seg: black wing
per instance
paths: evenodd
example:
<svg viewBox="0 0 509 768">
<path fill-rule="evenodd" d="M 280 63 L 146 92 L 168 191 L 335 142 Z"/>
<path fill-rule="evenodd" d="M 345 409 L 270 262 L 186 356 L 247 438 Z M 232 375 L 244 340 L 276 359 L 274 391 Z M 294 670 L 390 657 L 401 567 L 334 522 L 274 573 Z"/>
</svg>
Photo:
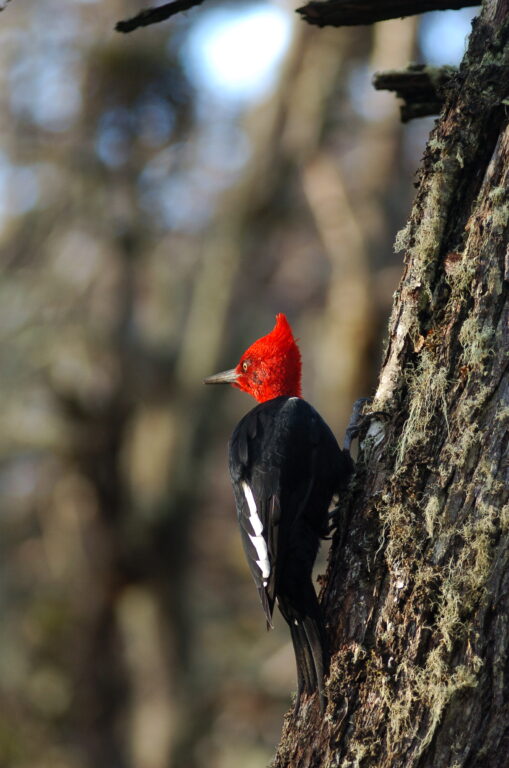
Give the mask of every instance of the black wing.
<svg viewBox="0 0 509 768">
<path fill-rule="evenodd" d="M 319 538 L 325 534 L 329 503 L 333 495 L 347 478 L 351 470 L 351 458 L 340 449 L 331 431 L 315 410 L 305 401 L 299 398 L 279 397 L 261 404 L 248 413 L 237 426 L 230 442 L 229 463 L 242 539 L 249 566 L 258 590 L 267 620 L 270 625 L 276 596 L 293 589 L 298 590 L 304 578 L 309 579 L 319 544 Z"/>
</svg>

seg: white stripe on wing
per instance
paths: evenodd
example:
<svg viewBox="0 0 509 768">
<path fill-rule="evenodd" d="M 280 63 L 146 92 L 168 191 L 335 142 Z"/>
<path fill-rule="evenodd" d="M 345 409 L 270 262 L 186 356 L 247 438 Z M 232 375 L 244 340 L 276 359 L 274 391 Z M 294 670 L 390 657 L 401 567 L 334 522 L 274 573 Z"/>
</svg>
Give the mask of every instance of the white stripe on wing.
<svg viewBox="0 0 509 768">
<path fill-rule="evenodd" d="M 255 535 L 248 534 L 256 550 L 259 559 L 255 561 L 260 569 L 264 582 L 264 586 L 268 585 L 266 581 L 270 574 L 270 565 L 266 541 L 263 536 L 263 525 L 258 514 L 255 500 L 251 489 L 247 483 L 243 480 L 242 487 L 250 513 L 249 521 Z"/>
</svg>

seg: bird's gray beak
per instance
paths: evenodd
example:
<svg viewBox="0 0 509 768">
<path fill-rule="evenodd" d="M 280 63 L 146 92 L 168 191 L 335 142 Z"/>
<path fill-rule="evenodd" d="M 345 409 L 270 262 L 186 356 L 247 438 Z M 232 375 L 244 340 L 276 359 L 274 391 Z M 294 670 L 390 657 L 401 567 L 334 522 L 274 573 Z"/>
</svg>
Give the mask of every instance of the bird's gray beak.
<svg viewBox="0 0 509 768">
<path fill-rule="evenodd" d="M 238 380 L 238 375 L 235 368 L 230 370 L 224 371 L 204 379 L 204 384 L 219 384 L 234 383 Z"/>
</svg>

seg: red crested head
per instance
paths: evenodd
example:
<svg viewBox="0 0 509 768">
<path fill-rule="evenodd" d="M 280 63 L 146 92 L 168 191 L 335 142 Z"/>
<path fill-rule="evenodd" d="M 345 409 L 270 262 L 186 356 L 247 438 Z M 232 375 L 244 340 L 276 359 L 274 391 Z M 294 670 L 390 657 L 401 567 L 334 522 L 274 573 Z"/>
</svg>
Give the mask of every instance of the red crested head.
<svg viewBox="0 0 509 768">
<path fill-rule="evenodd" d="M 290 326 L 284 314 L 277 314 L 276 319 L 276 324 L 271 332 L 257 340 L 243 353 L 235 370 L 238 376 L 235 386 L 251 395 L 257 400 L 261 402 L 283 395 L 290 396 L 301 396 L 301 356 Z"/>
<path fill-rule="evenodd" d="M 254 397 L 259 402 L 264 402 L 279 396 L 301 396 L 301 361 L 300 352 L 295 340 L 290 326 L 284 314 L 277 314 L 275 327 L 270 333 L 254 342 L 242 355 L 236 368 L 206 379 L 204 383 L 230 383 Z"/>
</svg>

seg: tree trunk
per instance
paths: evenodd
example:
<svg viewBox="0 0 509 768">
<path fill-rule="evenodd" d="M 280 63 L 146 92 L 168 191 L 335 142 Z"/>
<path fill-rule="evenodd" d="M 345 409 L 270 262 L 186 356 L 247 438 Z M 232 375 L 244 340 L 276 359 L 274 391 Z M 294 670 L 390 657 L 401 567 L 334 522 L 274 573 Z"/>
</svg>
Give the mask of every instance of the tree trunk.
<svg viewBox="0 0 509 768">
<path fill-rule="evenodd" d="M 427 145 L 411 219 L 396 241 L 405 252 L 405 267 L 390 321 L 389 340 L 373 409 L 387 411 L 388 419 L 370 426 L 349 500 L 345 503 L 343 528 L 335 538 L 322 596 L 334 653 L 328 686 L 329 706 L 322 718 L 315 698 L 303 704 L 298 717 L 288 715 L 274 766 L 360 766 L 458 768 L 509 766 L 509 519 L 507 454 L 509 414 L 509 254 L 507 238 L 509 215 L 509 42 L 509 1 L 485 2 L 480 18 L 475 22 L 467 54 L 451 86 L 441 117 Z"/>
</svg>

